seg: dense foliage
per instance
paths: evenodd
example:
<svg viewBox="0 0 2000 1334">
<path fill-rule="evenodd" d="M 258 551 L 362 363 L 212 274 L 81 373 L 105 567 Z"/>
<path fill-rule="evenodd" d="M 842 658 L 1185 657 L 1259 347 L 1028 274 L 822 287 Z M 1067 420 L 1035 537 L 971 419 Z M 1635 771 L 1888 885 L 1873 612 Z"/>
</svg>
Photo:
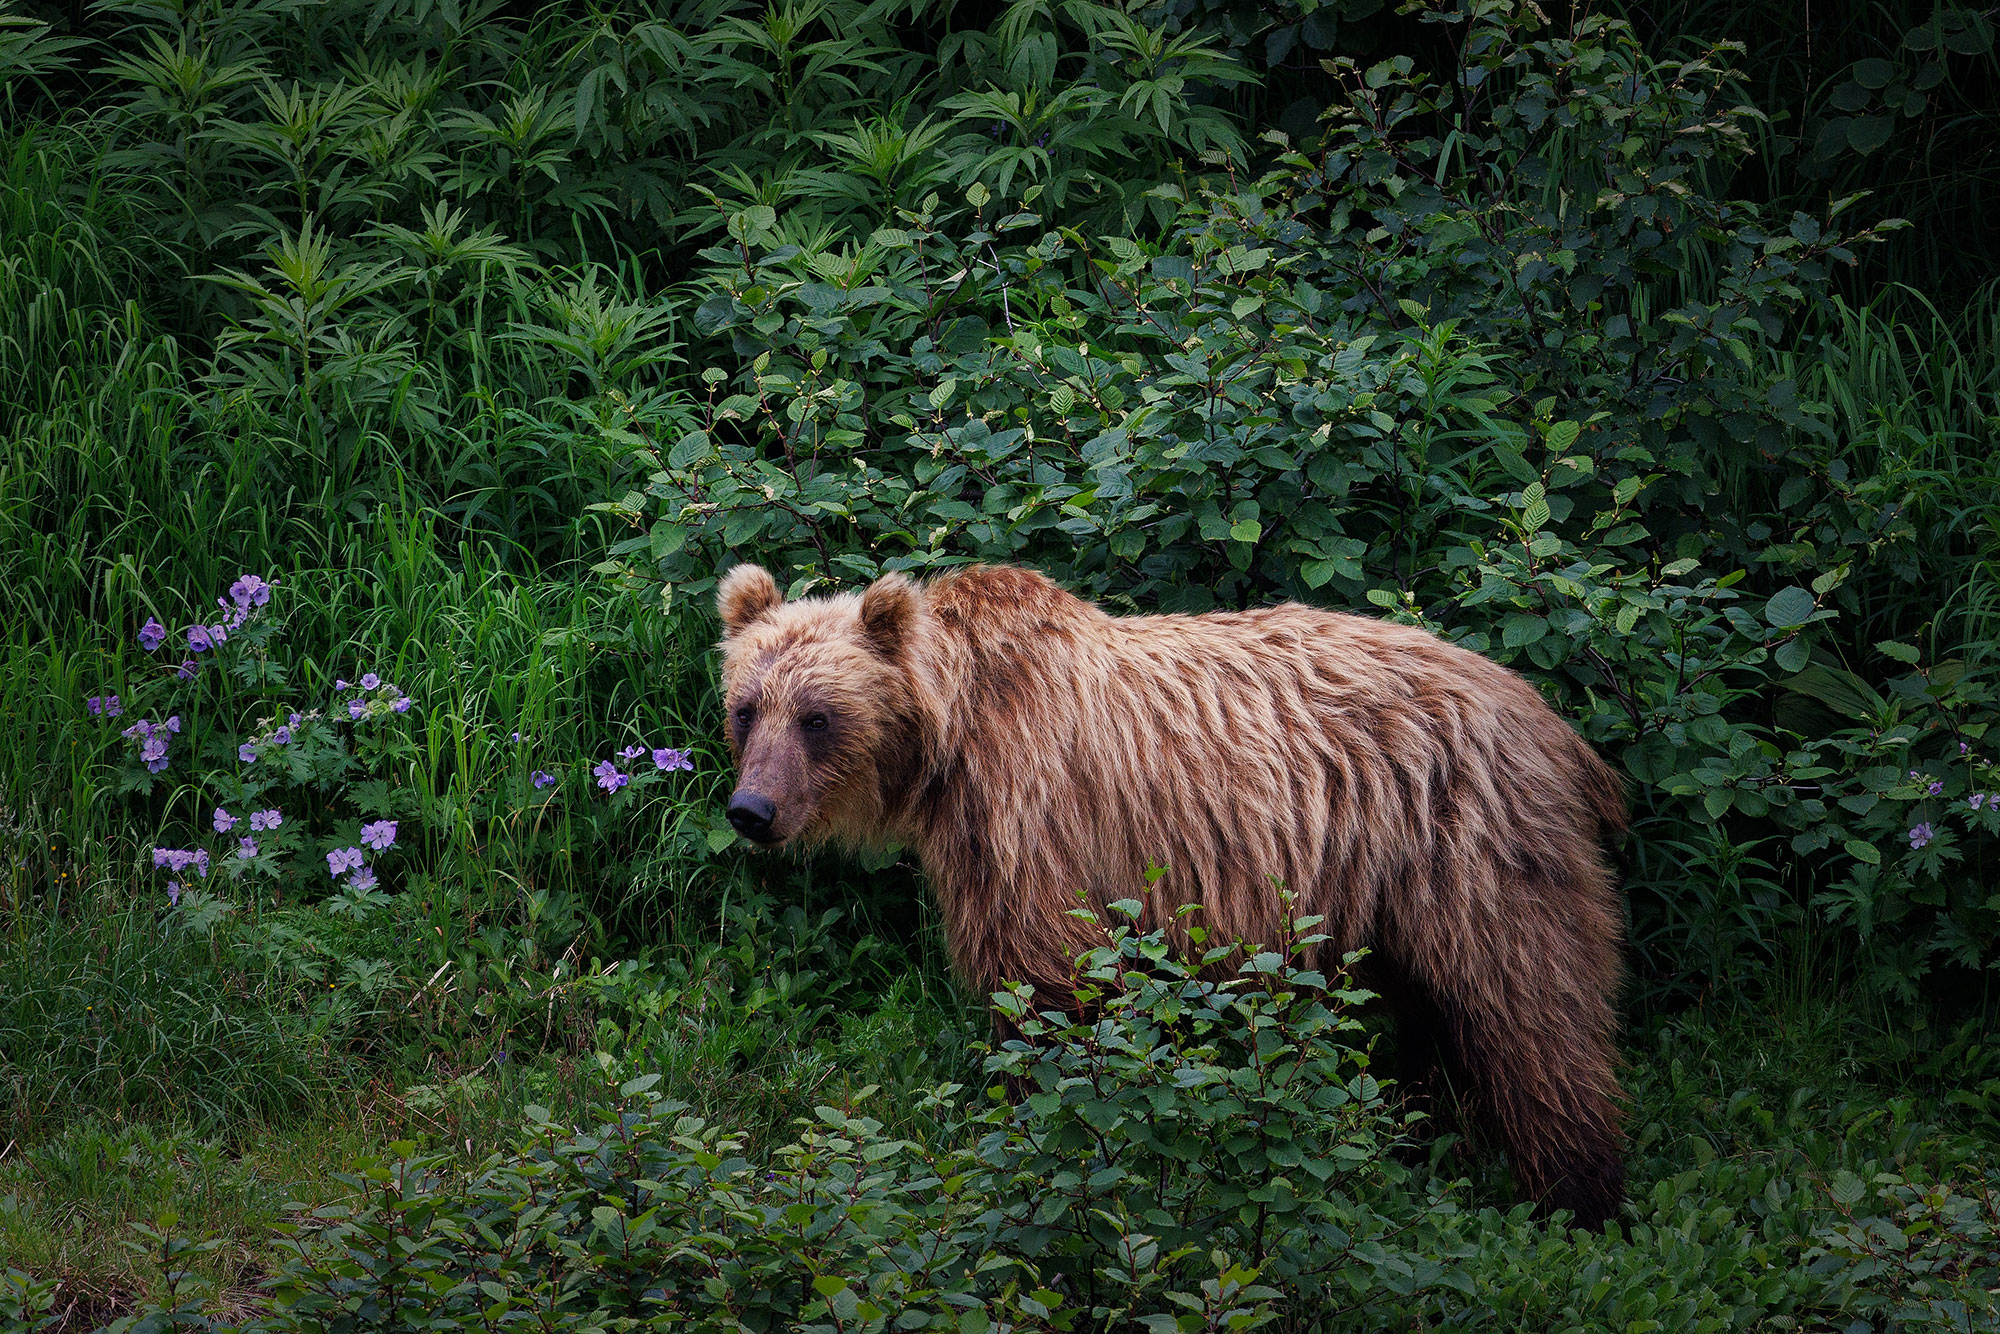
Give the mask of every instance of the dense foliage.
<svg viewBox="0 0 2000 1334">
<path fill-rule="evenodd" d="M 100 1165 L 196 1164 L 242 1234 L 267 1232 L 292 1188 L 336 1210 L 298 1226 L 269 1317 L 297 1328 L 404 1320 L 353 1285 L 418 1246 L 423 1294 L 473 1323 L 892 1318 L 913 1311 L 1026 1326 L 1250 1327 L 1306 1300 L 1325 1325 L 1964 1327 L 1989 1315 L 2000 1070 L 1989 1032 L 2000 951 L 1993 515 L 2000 309 L 1991 278 L 1993 14 L 1958 4 L 1879 7 L 1792 31 L 1743 6 L 1606 13 L 1501 0 L 940 4 L 810 0 L 530 6 L 401 0 L 108 0 L 79 13 L 23 4 L 0 13 L 0 578 L 13 594 L 0 660 L 0 1133 L 0 1251 L 28 1257 L 0 1292 L 20 1323 L 108 1319 L 150 1288 L 156 1322 L 237 1321 L 273 1254 L 194 1241 Z M 1195 981 L 1128 935 L 1094 967 L 1163 971 L 1033 1052 L 976 1053 L 980 1001 L 951 988 L 920 888 L 905 866 L 746 859 L 725 823 L 705 601 L 719 567 L 750 555 L 799 592 L 981 560 L 1025 561 L 1126 612 L 1310 601 L 1418 622 L 1523 671 L 1628 777 L 1636 1153 L 1629 1237 L 1573 1242 L 1486 1207 L 1505 1195 L 1491 1157 L 1402 1143 L 1394 1090 L 1373 1085 L 1351 995 L 1309 975 L 1270 995 Z M 1704 1025 L 1821 1006 L 1866 1036 L 1851 1063 L 1916 1100 L 1838 1106 L 1699 1049 Z M 244 1174 L 256 1128 L 286 1127 L 378 1156 L 342 1179 L 315 1159 L 272 1197 Z M 72 1263 L 64 1191 L 148 1218 L 144 1256 Z M 1306 1080 L 1229 1101 L 1274 1055 L 1247 1034 L 1308 1015 Z M 1019 1114 L 961 1088 L 1003 1073 L 1046 1081 Z M 1743 1081 L 1705 1104 L 1683 1059 Z M 365 1087 L 356 1123 L 316 1120 Z"/>
</svg>

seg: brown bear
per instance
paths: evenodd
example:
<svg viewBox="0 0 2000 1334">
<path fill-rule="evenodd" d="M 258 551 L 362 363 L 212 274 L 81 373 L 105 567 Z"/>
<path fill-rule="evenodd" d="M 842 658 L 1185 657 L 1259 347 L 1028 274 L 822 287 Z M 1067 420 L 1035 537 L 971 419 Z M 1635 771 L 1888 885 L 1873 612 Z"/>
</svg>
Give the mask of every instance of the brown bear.
<svg viewBox="0 0 2000 1334">
<path fill-rule="evenodd" d="M 1474 1107 L 1499 1138 L 1526 1196 L 1595 1230 L 1622 1200 L 1620 1105 L 1613 1042 L 1622 914 L 1601 842 L 1626 822 L 1620 782 L 1595 753 L 1519 675 L 1419 629 L 1290 604 L 1236 614 L 1111 616 L 1029 569 L 977 566 L 917 584 L 891 573 L 859 593 L 785 601 L 769 572 L 740 564 L 719 585 L 725 703 L 739 782 L 726 814 L 753 841 L 901 842 L 914 849 L 939 901 L 955 966 L 980 989 L 1020 979 L 1046 994 L 1069 984 L 1075 957 L 1102 941 L 1101 928 L 1072 914 L 1081 890 L 1095 909 L 1138 894 L 1150 863 L 1168 868 L 1147 909 L 1157 926 L 1181 903 L 1198 902 L 1213 939 L 1277 940 L 1284 906 L 1274 881 L 1295 894 L 1294 912 L 1323 915 L 1334 952 L 1366 947 L 1384 968 L 1378 986 L 1463 1074 Z M 1403 1028 L 1398 1045 L 1414 1053 L 1429 1041 Z"/>
</svg>

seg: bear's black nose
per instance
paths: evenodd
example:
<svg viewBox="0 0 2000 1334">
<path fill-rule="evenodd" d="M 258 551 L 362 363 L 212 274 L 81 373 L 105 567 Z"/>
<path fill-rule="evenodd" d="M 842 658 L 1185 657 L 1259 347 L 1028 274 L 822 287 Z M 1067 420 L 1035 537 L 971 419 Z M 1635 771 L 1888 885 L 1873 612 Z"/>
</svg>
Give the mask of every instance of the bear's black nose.
<svg viewBox="0 0 2000 1334">
<path fill-rule="evenodd" d="M 742 835 L 757 842 L 769 842 L 772 837 L 772 824 L 776 814 L 775 804 L 760 793 L 740 791 L 733 794 L 726 809 L 726 816 L 732 826 Z"/>
</svg>

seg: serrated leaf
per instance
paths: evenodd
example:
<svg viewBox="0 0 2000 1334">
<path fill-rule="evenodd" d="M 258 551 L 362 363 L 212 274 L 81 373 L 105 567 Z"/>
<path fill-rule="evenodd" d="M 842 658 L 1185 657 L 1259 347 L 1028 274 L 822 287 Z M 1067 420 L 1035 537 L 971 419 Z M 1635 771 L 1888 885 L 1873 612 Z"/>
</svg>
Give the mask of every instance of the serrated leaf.
<svg viewBox="0 0 2000 1334">
<path fill-rule="evenodd" d="M 1883 641 L 1875 644 L 1876 650 L 1889 658 L 1907 665 L 1916 665 L 1920 659 L 1920 651 L 1915 647 L 1896 641 Z"/>
<path fill-rule="evenodd" d="M 1788 629 L 1803 625 L 1811 618 L 1815 609 L 1813 596 L 1805 589 L 1794 585 L 1781 590 L 1770 598 L 1764 609 L 1764 618 L 1773 628 Z"/>
<path fill-rule="evenodd" d="M 1511 614 L 1502 621 L 1502 640 L 1504 647 L 1519 648 L 1538 641 L 1547 634 L 1549 627 L 1546 617 L 1524 614 Z"/>
<path fill-rule="evenodd" d="M 1571 448 L 1580 435 L 1581 425 L 1573 420 L 1554 423 L 1549 429 L 1545 446 L 1553 453 L 1560 455 Z"/>
</svg>

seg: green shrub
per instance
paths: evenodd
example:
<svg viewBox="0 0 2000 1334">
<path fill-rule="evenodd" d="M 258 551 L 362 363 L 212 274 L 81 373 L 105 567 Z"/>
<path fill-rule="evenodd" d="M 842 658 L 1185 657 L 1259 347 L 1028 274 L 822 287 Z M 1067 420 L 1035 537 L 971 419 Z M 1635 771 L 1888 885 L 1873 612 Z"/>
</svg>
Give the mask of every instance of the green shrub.
<svg viewBox="0 0 2000 1334">
<path fill-rule="evenodd" d="M 1805 402 L 1773 351 L 1818 311 L 1831 271 L 1879 231 L 1840 235 L 1831 216 L 1772 219 L 1715 191 L 1747 149 L 1752 110 L 1732 98 L 1725 50 L 1673 62 L 1649 57 L 1625 25 L 1595 17 L 1557 33 L 1524 6 L 1410 6 L 1460 34 L 1458 67 L 1434 84 L 1399 56 L 1366 70 L 1335 64 L 1346 91 L 1324 144 L 1224 190 L 1182 194 L 1175 228 L 1157 244 L 1050 224 L 1032 187 L 1006 198 L 983 184 L 896 210 L 863 244 L 803 244 L 755 209 L 732 217 L 732 243 L 709 250 L 697 323 L 719 346 L 699 429 L 640 451 L 637 485 L 600 509 L 637 527 L 606 566 L 631 584 L 696 594 L 739 551 L 784 569 L 792 590 L 980 559 L 1025 561 L 1127 609 L 1200 610 L 1293 597 L 1376 606 L 1522 669 L 1636 780 L 1635 925 L 1645 973 L 1673 986 L 1736 982 L 1811 910 L 1844 924 L 1869 954 L 1871 981 L 1907 992 L 1933 968 L 1982 969 L 2000 950 L 2000 902 L 1957 866 L 1963 841 L 1991 838 L 1988 686 L 1956 660 L 1927 665 L 1908 641 L 1881 642 L 1890 669 L 1854 674 L 1846 623 L 1910 598 L 1898 487 L 1855 477 L 1821 404 Z M 1766 841 L 1800 867 L 1789 887 L 1771 876 Z"/>
<path fill-rule="evenodd" d="M 657 1073 L 625 1079 L 622 1063 L 604 1054 L 601 1099 L 574 1125 L 533 1106 L 511 1145 L 476 1166 L 404 1143 L 355 1165 L 347 1198 L 286 1225 L 268 1311 L 241 1325 L 222 1320 L 191 1276 L 169 1281 L 122 1329 L 166 1328 L 169 1321 L 269 1331 L 537 1328 L 1219 1329 L 1743 1329 L 1979 1329 L 2000 1315 L 2000 1198 L 1989 1183 L 1990 1152 L 1897 1110 L 1885 1126 L 1881 1110 L 1717 1085 L 1690 1042 L 1663 1041 L 1660 1068 L 1639 1071 L 1634 1196 L 1617 1225 L 1597 1236 L 1543 1225 L 1527 1209 L 1461 1208 L 1464 1185 L 1397 1161 L 1407 1141 L 1370 1068 L 1348 979 L 1301 969 L 1300 956 L 1318 944 L 1309 918 L 1273 949 L 1208 951 L 1209 976 L 1177 960 L 1164 935 L 1117 925 L 1077 965 L 1092 1014 L 1040 1010 L 1020 987 L 993 998 L 1021 1035 L 986 1056 L 986 1077 L 1015 1084 L 1021 1103 L 917 1084 L 821 1106 L 768 1148 L 655 1092 Z M 191 1242 L 154 1228 L 141 1237 L 164 1277 L 185 1266 Z M 869 1106 L 887 1102 L 914 1130 L 896 1133 Z"/>
<path fill-rule="evenodd" d="M 1032 1016 L 1020 992 L 1008 998 L 1029 1040 L 989 1059 L 989 1074 L 1032 1078 L 1038 1090 L 1021 1109 L 967 1100 L 955 1085 L 931 1090 L 916 1109 L 935 1129 L 921 1141 L 896 1137 L 859 1109 L 825 1106 L 761 1165 L 742 1157 L 743 1140 L 650 1092 L 658 1074 L 619 1083 L 593 1127 L 563 1128 L 538 1109 L 515 1147 L 467 1175 L 448 1157 L 414 1155 L 363 1164 L 351 1181 L 356 1197 L 296 1231 L 297 1256 L 275 1279 L 274 1329 L 392 1329 L 538 1321 L 569 1329 L 629 1318 L 666 1326 L 762 1328 L 800 1319 L 852 1328 L 1056 1328 L 1144 1319 L 1153 1327 L 1247 1327 L 1270 1320 L 1278 1294 L 1259 1270 L 1318 1281 L 1376 1263 L 1375 1228 L 1352 1191 L 1378 1174 L 1378 1150 L 1393 1139 L 1377 1087 L 1351 1043 L 1357 994 L 1277 953 L 1256 954 L 1226 981 L 1207 981 L 1171 959 L 1163 937 L 1121 927 L 1079 965 L 1106 997 L 1095 1021 Z M 1230 1172 L 1203 1170 L 1218 1142 L 1230 1156 Z"/>
</svg>

